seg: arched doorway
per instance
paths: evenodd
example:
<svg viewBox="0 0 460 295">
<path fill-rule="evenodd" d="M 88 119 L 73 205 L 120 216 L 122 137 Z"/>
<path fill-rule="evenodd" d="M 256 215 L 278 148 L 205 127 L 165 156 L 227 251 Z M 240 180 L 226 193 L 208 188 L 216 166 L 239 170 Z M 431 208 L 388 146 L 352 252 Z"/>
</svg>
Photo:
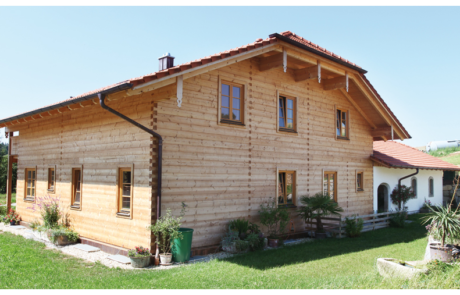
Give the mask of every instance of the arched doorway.
<svg viewBox="0 0 460 295">
<path fill-rule="evenodd" d="M 389 197 L 388 192 L 388 188 L 386 184 L 383 184 L 379 185 L 377 194 L 378 196 L 378 207 L 377 205 L 378 212 L 387 212 L 388 210 L 388 203 Z"/>
</svg>

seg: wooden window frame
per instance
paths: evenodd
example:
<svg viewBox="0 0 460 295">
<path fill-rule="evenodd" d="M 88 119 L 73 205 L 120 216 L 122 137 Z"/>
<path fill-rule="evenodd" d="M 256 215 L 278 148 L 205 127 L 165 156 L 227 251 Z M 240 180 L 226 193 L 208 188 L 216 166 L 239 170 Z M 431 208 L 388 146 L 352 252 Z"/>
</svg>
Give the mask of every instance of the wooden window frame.
<svg viewBox="0 0 460 295">
<path fill-rule="evenodd" d="M 26 202 L 35 202 L 35 201 L 37 194 L 37 176 L 38 178 L 37 169 L 38 171 L 37 166 L 30 166 L 32 167 L 28 167 L 24 168 L 24 196 L 23 201 Z M 27 194 L 27 186 L 28 180 L 27 173 L 29 171 L 35 171 L 34 188 L 35 195 L 31 197 L 30 198 Z"/>
<path fill-rule="evenodd" d="M 335 139 L 338 140 L 344 140 L 346 141 L 350 140 L 350 121 L 351 123 L 350 116 L 350 110 L 346 108 L 345 108 L 335 105 L 334 108 L 334 129 Z M 346 114 L 346 134 L 345 138 L 344 136 L 337 135 L 337 111 L 345 112 Z M 341 117 L 341 123 L 342 121 L 342 115 Z"/>
<path fill-rule="evenodd" d="M 287 93 L 276 90 L 276 97 L 275 101 L 276 111 L 276 132 L 281 133 L 289 134 L 293 134 L 297 135 L 298 133 L 298 105 L 299 97 L 297 96 L 291 95 Z M 279 111 L 280 107 L 279 106 L 279 100 L 280 96 L 294 100 L 294 116 L 293 120 L 294 128 L 290 128 L 280 127 L 279 124 L 280 120 Z M 285 112 L 285 117 L 287 116 L 287 112 Z"/>
<path fill-rule="evenodd" d="M 434 197 L 434 179 L 431 175 L 428 179 L 428 196 L 430 197 Z"/>
<path fill-rule="evenodd" d="M 334 195 L 333 197 L 334 201 L 338 203 L 338 171 L 332 170 L 327 170 L 323 169 L 321 180 L 321 192 L 325 193 L 324 192 L 324 175 L 327 174 L 335 174 L 335 175 L 334 182 L 335 180 L 334 187 Z M 329 187 L 330 189 L 329 182 L 329 176 L 328 178 L 328 184 L 327 189 L 328 187 L 328 194 L 329 192 Z"/>
<path fill-rule="evenodd" d="M 71 181 L 70 190 L 71 202 L 70 209 L 80 211 L 82 210 L 83 196 L 83 186 L 84 182 L 83 175 L 83 165 L 79 166 L 75 166 L 71 167 Z M 75 187 L 74 178 L 74 171 L 76 170 L 80 170 L 80 201 L 78 205 L 79 206 L 75 205 L 75 196 L 74 185 Z"/>
<path fill-rule="evenodd" d="M 217 107 L 218 105 L 217 112 L 218 110 L 217 117 L 217 123 L 218 125 L 235 127 L 246 128 L 247 124 L 247 98 L 248 88 L 247 83 L 237 79 L 223 77 L 219 74 L 218 81 L 218 100 Z M 241 101 L 240 112 L 241 120 L 239 121 L 227 119 L 221 119 L 222 105 L 222 83 L 234 86 L 241 87 L 243 93 L 239 96 Z M 233 102 L 230 96 L 230 107 Z M 231 107 L 228 108 L 231 110 Z"/>
<path fill-rule="evenodd" d="M 282 208 L 293 208 L 297 207 L 297 170 L 289 169 L 281 169 L 277 168 L 276 173 L 276 192 L 275 196 L 276 205 Z M 294 174 L 293 187 L 293 203 L 291 204 L 279 204 L 278 201 L 278 196 L 279 178 L 279 174 L 282 173 L 292 173 Z M 285 187 L 285 193 L 286 191 L 286 185 Z"/>
<path fill-rule="evenodd" d="M 413 189 L 415 198 L 417 199 L 418 197 L 418 181 L 416 177 L 412 177 L 410 181 L 411 181 L 410 184 L 411 188 Z M 414 180 L 415 180 L 415 191 L 412 185 Z"/>
<path fill-rule="evenodd" d="M 56 165 L 49 165 L 47 169 L 47 189 L 48 193 L 55 194 L 56 188 Z M 50 189 L 51 179 L 50 171 L 52 168 L 54 171 L 54 185 L 52 189 L 51 187 Z"/>
<path fill-rule="evenodd" d="M 117 210 L 116 216 L 120 218 L 131 219 L 133 218 L 133 202 L 134 180 L 134 164 L 130 164 L 132 165 L 126 165 L 118 166 L 117 170 L 116 187 L 117 185 L 116 206 Z M 122 188 L 120 181 L 122 177 L 122 171 L 130 171 L 131 173 L 131 179 L 130 202 L 130 208 L 129 212 L 121 210 L 122 194 L 121 192 Z"/>
<path fill-rule="evenodd" d="M 364 172 L 360 170 L 357 170 L 356 173 L 356 181 L 355 179 L 356 186 L 356 190 L 357 192 L 361 192 L 364 191 L 364 183 L 365 185 L 364 176 Z M 358 176 L 361 175 L 361 187 L 358 187 Z"/>
</svg>

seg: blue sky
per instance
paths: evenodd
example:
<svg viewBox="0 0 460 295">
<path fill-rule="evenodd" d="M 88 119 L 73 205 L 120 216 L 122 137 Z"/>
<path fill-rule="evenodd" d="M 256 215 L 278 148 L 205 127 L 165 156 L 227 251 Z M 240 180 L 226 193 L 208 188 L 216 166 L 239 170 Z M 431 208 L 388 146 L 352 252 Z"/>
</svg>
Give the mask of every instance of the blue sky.
<svg viewBox="0 0 460 295">
<path fill-rule="evenodd" d="M 22 7 L 0 7 L 0 119 L 60 101 L 103 86 L 156 71 L 159 57 L 166 52 L 171 52 L 178 64 L 249 43 L 258 38 L 266 38 L 269 34 L 289 30 L 359 65 L 368 71 L 367 77 L 414 139 L 403 141 L 412 146 L 419 146 L 433 140 L 460 139 L 457 125 L 459 109 L 459 86 L 460 7 Z"/>
</svg>

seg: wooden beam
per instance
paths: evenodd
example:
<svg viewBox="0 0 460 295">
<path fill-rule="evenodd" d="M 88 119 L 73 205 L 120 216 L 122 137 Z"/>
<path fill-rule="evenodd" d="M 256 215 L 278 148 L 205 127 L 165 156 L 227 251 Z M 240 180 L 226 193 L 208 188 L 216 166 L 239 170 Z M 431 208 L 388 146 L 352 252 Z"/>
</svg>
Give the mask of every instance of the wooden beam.
<svg viewBox="0 0 460 295">
<path fill-rule="evenodd" d="M 151 97 L 152 96 L 155 102 L 167 100 L 176 98 L 177 100 L 177 94 L 178 86 L 175 84 L 162 88 L 156 90 L 151 93 Z"/>
<path fill-rule="evenodd" d="M 337 77 L 332 79 L 324 80 L 323 89 L 326 90 L 333 90 L 345 88 L 348 93 L 348 74 L 344 75 L 346 76 Z"/>
<path fill-rule="evenodd" d="M 179 108 L 181 107 L 183 94 L 183 77 L 182 75 L 177 77 L 177 85 L 176 89 L 177 103 Z"/>
<path fill-rule="evenodd" d="M 13 166 L 13 159 L 11 151 L 12 149 L 12 142 L 13 132 L 9 132 L 8 137 L 9 141 L 8 152 L 8 158 L 7 179 L 6 197 L 7 205 L 7 211 L 9 212 L 11 208 L 12 198 L 12 190 Z"/>
<path fill-rule="evenodd" d="M 282 67 L 284 62 L 284 53 L 280 53 L 268 57 L 262 58 L 261 58 L 259 66 L 259 70 L 261 71 L 265 71 L 276 68 Z"/>
<path fill-rule="evenodd" d="M 387 126 L 389 127 L 382 127 L 376 128 L 376 129 L 371 131 L 371 135 L 374 137 L 382 137 L 391 138 L 391 126 Z"/>
<path fill-rule="evenodd" d="M 361 115 L 369 124 L 372 128 L 376 129 L 377 127 L 372 121 L 366 114 L 359 106 L 349 94 L 344 89 L 340 89 L 340 90 L 342 93 L 355 108 Z"/>
<path fill-rule="evenodd" d="M 305 80 L 314 79 L 318 78 L 318 82 L 320 79 L 321 67 L 319 63 L 318 65 L 306 68 L 300 69 L 294 71 L 295 79 L 296 82 L 304 81 Z"/>
</svg>

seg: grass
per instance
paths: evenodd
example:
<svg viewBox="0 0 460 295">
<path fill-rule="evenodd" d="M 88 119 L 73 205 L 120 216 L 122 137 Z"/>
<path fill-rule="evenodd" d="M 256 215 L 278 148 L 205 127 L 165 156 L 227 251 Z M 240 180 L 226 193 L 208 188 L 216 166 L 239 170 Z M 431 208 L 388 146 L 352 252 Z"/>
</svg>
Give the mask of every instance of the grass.
<svg viewBox="0 0 460 295">
<path fill-rule="evenodd" d="M 388 228 L 365 233 L 359 238 L 329 239 L 272 250 L 249 253 L 223 260 L 214 260 L 208 263 L 199 263 L 163 271 L 157 271 L 110 269 L 98 263 L 88 263 L 53 250 L 46 250 L 43 244 L 7 233 L 0 234 L 0 289 L 14 288 L 18 289 L 31 288 L 35 289 L 96 288 L 140 288 L 144 289 L 155 288 L 231 288 L 375 288 L 460 288 L 460 269 L 446 273 L 436 272 L 416 280 L 408 281 L 397 279 L 383 279 L 376 270 L 376 259 L 380 257 L 391 257 L 403 260 L 418 260 L 423 259 L 426 243 L 425 229 L 417 222 L 413 222 L 403 229 Z M 421 216 L 410 216 L 414 220 Z"/>
<path fill-rule="evenodd" d="M 6 194 L 0 194 L 0 204 L 6 204 Z M 12 203 L 15 203 L 16 201 L 16 193 L 12 193 L 11 198 L 12 196 Z"/>
<path fill-rule="evenodd" d="M 455 155 L 443 157 L 441 157 L 439 158 L 449 163 L 456 165 L 460 165 L 460 154 L 457 154 Z"/>
<path fill-rule="evenodd" d="M 429 154 L 435 157 L 445 157 L 455 152 L 460 151 L 460 147 L 450 147 L 446 148 L 438 149 L 435 151 L 430 151 Z"/>
</svg>

